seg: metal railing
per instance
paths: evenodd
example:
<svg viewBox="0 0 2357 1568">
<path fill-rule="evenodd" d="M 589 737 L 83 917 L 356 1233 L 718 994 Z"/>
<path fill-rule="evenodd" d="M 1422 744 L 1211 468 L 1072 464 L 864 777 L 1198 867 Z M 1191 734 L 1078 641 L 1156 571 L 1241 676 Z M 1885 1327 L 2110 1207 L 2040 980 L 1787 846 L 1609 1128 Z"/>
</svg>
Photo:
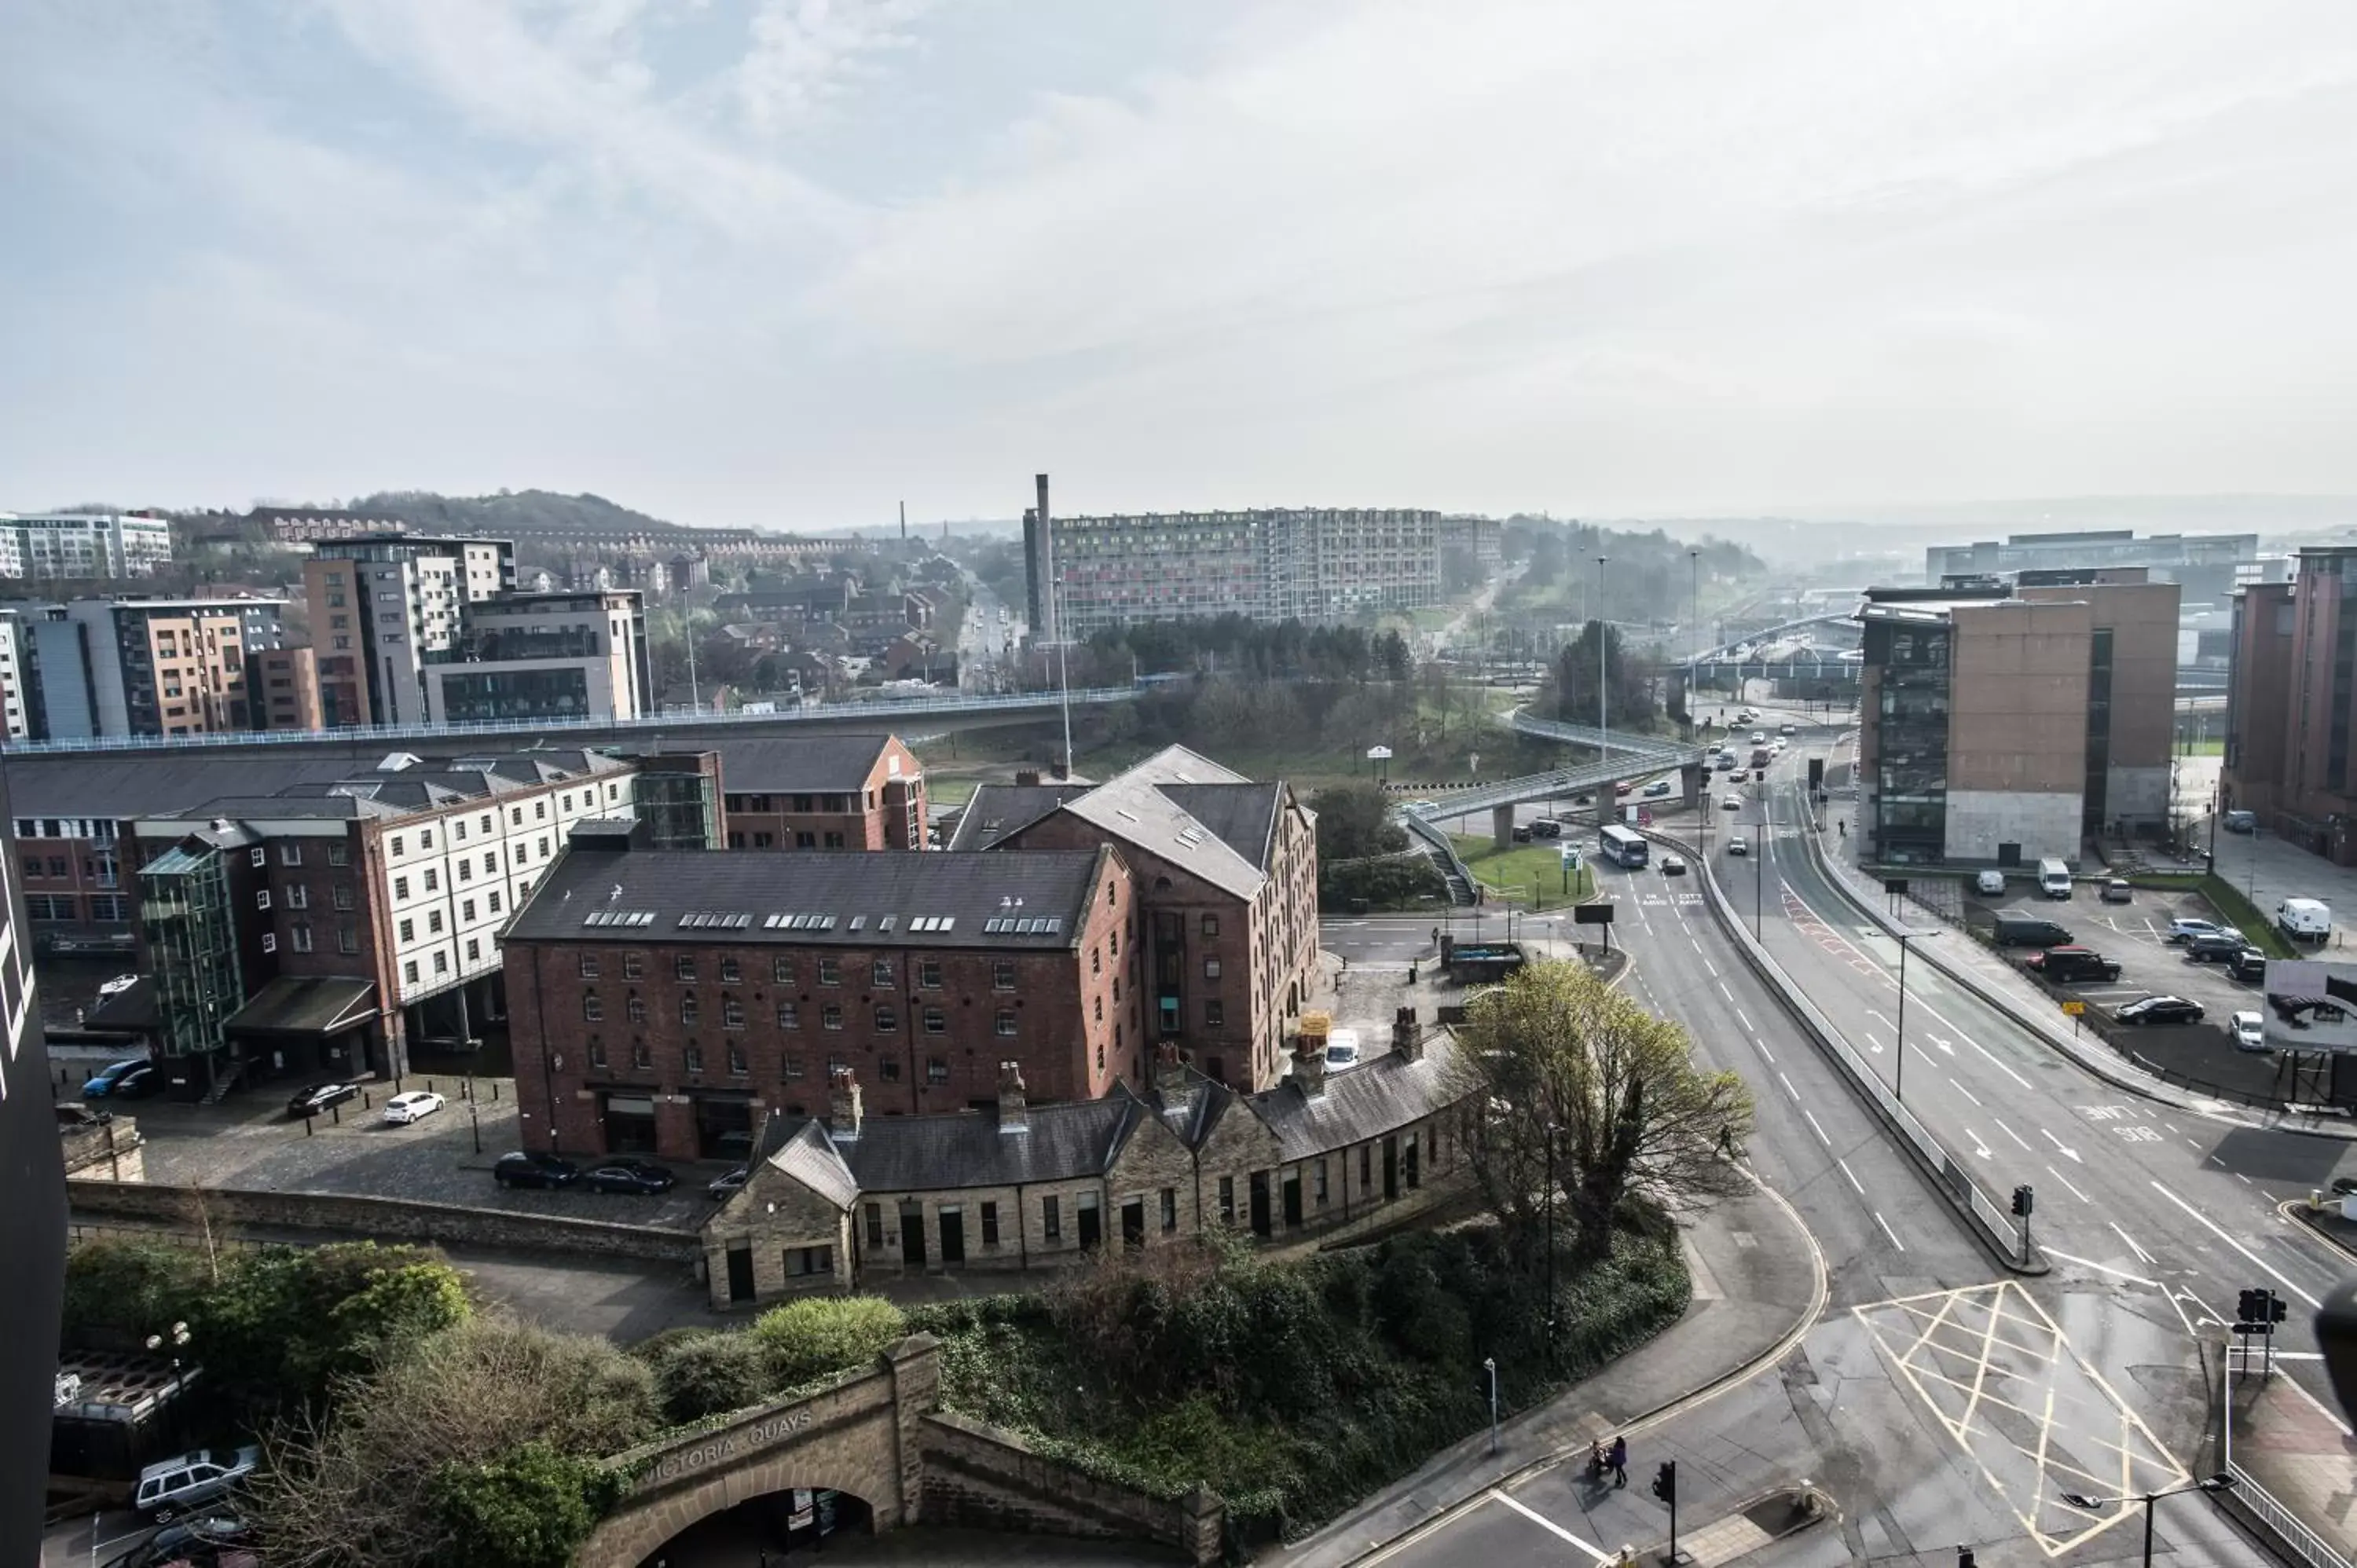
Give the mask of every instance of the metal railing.
<svg viewBox="0 0 2357 1568">
<path fill-rule="evenodd" d="M 2229 1339 L 2220 1388 L 2222 1444 L 2221 1455 L 2223 1470 L 2234 1478 L 2234 1487 L 2226 1495 L 2232 1504 L 2248 1511 L 2309 1568 L 2357 1568 L 2349 1558 L 2324 1541 L 2233 1458 L 2233 1397 L 2235 1381 L 2233 1365 L 2236 1348 Z"/>
<path fill-rule="evenodd" d="M 1540 738 L 1644 756 L 1658 754 L 1675 757 L 1683 760 L 1697 758 L 1703 754 L 1698 746 L 1654 736 L 1607 731 L 1574 722 L 1546 719 L 1532 714 L 1527 708 L 1517 708 L 1509 718 L 1509 725 L 1514 732 Z"/>
<path fill-rule="evenodd" d="M 128 736 L 14 742 L 0 749 L 14 755 L 195 750 L 214 747 L 329 743 L 364 745 L 511 736 L 649 732 L 716 726 L 787 725 L 845 720 L 1057 709 L 1065 700 L 1058 692 L 925 698 L 881 699 L 808 704 L 769 712 L 667 712 L 632 718 L 508 719 L 343 727 L 320 730 L 228 731 L 186 736 Z M 1133 700 L 1139 693 L 1135 686 L 1077 689 L 1068 698 L 1074 706 Z"/>
</svg>

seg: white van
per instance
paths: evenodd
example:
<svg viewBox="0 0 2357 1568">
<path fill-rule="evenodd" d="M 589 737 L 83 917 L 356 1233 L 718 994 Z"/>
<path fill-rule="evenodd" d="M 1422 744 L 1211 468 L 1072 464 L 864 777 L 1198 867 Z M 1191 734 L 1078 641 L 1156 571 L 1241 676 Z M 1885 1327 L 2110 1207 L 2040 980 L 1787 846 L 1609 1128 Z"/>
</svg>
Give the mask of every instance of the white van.
<svg viewBox="0 0 2357 1568">
<path fill-rule="evenodd" d="M 2049 898 L 2068 900 L 2072 897 L 2072 878 L 2067 864 L 2059 857 L 2040 858 L 2038 866 L 2038 883 L 2040 892 Z"/>
<path fill-rule="evenodd" d="M 2331 930 L 2331 916 L 2328 906 L 2315 898 L 2291 897 L 2281 900 L 2275 912 L 2275 923 L 2287 937 L 2298 941 L 2320 944 L 2330 938 Z"/>
</svg>

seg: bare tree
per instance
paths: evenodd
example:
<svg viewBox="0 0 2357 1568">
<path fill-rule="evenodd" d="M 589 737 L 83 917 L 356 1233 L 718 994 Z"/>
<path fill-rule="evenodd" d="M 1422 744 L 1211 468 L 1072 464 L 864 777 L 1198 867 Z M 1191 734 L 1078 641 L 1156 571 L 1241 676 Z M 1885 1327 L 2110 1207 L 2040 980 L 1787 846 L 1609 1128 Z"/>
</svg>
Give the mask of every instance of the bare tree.
<svg viewBox="0 0 2357 1568">
<path fill-rule="evenodd" d="M 1753 1101 L 1738 1075 L 1698 1069 L 1683 1029 L 1649 1015 L 1580 963 L 1538 963 L 1472 1000 L 1458 1058 L 1460 1091 L 1483 1109 L 1469 1145 L 1472 1169 L 1484 1199 L 1519 1244 L 1543 1243 L 1550 1179 L 1573 1230 L 1575 1257 L 1593 1261 L 1609 1253 L 1615 1218 L 1624 1198 L 1634 1193 L 1677 1210 L 1703 1195 L 1732 1189 L 1735 1169 L 1722 1154 L 1749 1130 Z"/>
</svg>

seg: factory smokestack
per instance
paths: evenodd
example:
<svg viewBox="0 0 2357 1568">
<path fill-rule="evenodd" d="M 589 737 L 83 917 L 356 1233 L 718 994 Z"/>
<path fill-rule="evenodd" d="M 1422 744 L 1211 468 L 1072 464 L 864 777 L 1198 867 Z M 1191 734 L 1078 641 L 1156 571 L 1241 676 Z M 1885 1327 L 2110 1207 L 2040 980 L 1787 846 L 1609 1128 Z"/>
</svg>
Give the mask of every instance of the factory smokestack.
<svg viewBox="0 0 2357 1568">
<path fill-rule="evenodd" d="M 1036 475 L 1037 499 L 1037 552 L 1033 564 L 1036 584 L 1036 617 L 1033 627 L 1034 640 L 1057 641 L 1061 639 L 1059 596 L 1056 591 L 1056 556 L 1049 504 L 1049 475 L 1042 473 Z"/>
</svg>

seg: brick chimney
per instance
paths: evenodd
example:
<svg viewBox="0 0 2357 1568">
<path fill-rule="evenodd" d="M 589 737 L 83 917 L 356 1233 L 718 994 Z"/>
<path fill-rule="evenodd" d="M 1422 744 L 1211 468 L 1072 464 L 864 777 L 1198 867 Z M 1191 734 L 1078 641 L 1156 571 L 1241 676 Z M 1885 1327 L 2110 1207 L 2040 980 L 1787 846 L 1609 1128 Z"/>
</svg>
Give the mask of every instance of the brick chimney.
<svg viewBox="0 0 2357 1568">
<path fill-rule="evenodd" d="M 1292 1057 L 1290 1077 L 1297 1089 L 1307 1098 L 1316 1098 L 1325 1092 L 1326 1060 L 1322 1043 L 1314 1036 L 1297 1036 L 1296 1049 Z"/>
<path fill-rule="evenodd" d="M 1154 1079 L 1156 1090 L 1168 1101 L 1174 1104 L 1182 1102 L 1189 1091 L 1186 1057 L 1174 1042 L 1164 1042 L 1157 1047 Z"/>
<path fill-rule="evenodd" d="M 831 1077 L 829 1125 L 831 1136 L 837 1142 L 856 1141 L 860 1134 L 863 1116 L 861 1090 L 853 1069 L 843 1067 L 834 1069 Z"/>
<path fill-rule="evenodd" d="M 1039 787 L 1041 782 L 1041 774 L 1038 768 L 1019 769 L 1016 772 L 1014 781 L 1017 787 Z"/>
<path fill-rule="evenodd" d="M 1392 1048 L 1394 1056 L 1409 1062 L 1420 1061 L 1423 1057 L 1423 1038 L 1415 1006 L 1402 1005 L 1396 1009 L 1392 1032 Z"/>
<path fill-rule="evenodd" d="M 1006 1060 L 1000 1063 L 997 1099 L 999 1131 L 1003 1133 L 1023 1133 L 1028 1132 L 1028 1109 L 1025 1088 L 1018 1061 Z"/>
</svg>

